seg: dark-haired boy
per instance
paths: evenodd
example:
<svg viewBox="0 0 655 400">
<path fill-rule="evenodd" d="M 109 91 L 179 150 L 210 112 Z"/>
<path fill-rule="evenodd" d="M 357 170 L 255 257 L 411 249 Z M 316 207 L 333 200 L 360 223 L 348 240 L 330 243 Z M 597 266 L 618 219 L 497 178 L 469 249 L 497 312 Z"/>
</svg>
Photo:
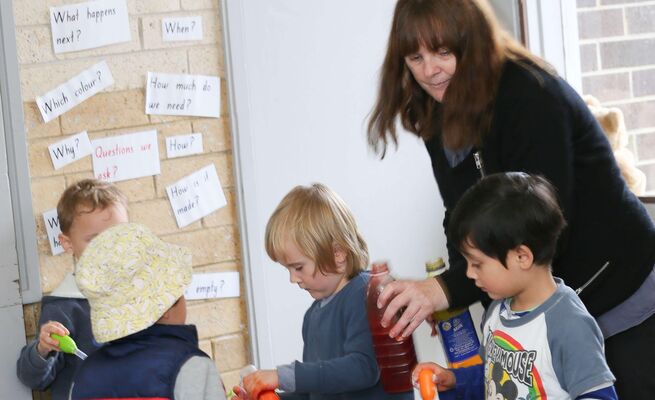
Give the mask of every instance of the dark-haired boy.
<svg viewBox="0 0 655 400">
<path fill-rule="evenodd" d="M 487 176 L 466 192 L 453 212 L 450 222 L 449 240 L 457 245 L 467 262 L 467 276 L 494 301 L 488 308 L 483 319 L 483 341 L 481 349 L 485 367 L 474 367 L 461 370 L 447 370 L 433 363 L 419 364 L 414 372 L 415 377 L 421 369 L 428 368 L 434 371 L 440 390 L 456 389 L 457 398 L 530 399 L 534 398 L 565 399 L 615 399 L 614 378 L 605 361 L 602 335 L 596 323 L 573 290 L 552 275 L 550 266 L 556 251 L 558 237 L 566 225 L 552 185 L 543 178 L 522 173 L 506 173 Z"/>
</svg>

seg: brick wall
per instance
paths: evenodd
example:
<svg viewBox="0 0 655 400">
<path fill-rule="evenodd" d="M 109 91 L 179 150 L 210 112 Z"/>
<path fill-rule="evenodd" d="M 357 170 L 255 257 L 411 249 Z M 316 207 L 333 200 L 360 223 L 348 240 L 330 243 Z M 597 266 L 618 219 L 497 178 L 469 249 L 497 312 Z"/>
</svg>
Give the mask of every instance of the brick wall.
<svg viewBox="0 0 655 400">
<path fill-rule="evenodd" d="M 17 44 L 33 200 L 34 216 L 37 226 L 39 260 L 43 290 L 45 294 L 56 288 L 63 276 L 73 268 L 73 258 L 67 254 L 51 256 L 42 216 L 43 212 L 55 207 L 61 193 L 71 182 L 93 176 L 91 158 L 87 157 L 54 171 L 46 146 L 85 129 L 90 139 L 156 128 L 159 137 L 161 161 L 161 175 L 116 183 L 129 196 L 131 221 L 146 224 L 165 240 L 192 249 L 195 272 L 241 271 L 232 154 L 227 106 L 219 0 L 127 0 L 132 41 L 85 51 L 53 54 L 48 7 L 81 2 L 83 0 L 13 0 Z M 202 349 L 214 358 L 227 388 L 238 382 L 238 370 L 250 361 L 249 356 L 244 298 L 189 301 L 188 322 L 197 325 Z M 223 80 L 221 119 L 144 115 L 145 76 L 147 71 L 178 74 L 219 75 Z M 228 200 L 226 207 L 182 229 L 177 228 L 165 191 L 165 186 L 210 163 L 215 165 Z M 35 96 L 41 95 L 101 60 L 106 60 L 115 81 L 113 86 L 87 100 L 51 122 L 44 124 L 34 101 Z M 202 15 L 203 41 L 164 43 L 161 38 L 161 18 L 165 17 Z M 204 154 L 173 159 L 165 159 L 164 137 L 192 133 L 203 133 Z M 40 304 L 25 306 L 25 323 L 29 341 L 36 334 Z M 35 393 L 34 399 L 47 399 L 50 395 Z"/>
<path fill-rule="evenodd" d="M 655 0 L 577 0 L 583 92 L 596 96 L 605 106 L 615 106 L 623 110 L 627 128 L 630 134 L 630 146 L 637 159 L 638 167 L 647 174 L 647 191 L 651 194 L 655 193 Z"/>
</svg>

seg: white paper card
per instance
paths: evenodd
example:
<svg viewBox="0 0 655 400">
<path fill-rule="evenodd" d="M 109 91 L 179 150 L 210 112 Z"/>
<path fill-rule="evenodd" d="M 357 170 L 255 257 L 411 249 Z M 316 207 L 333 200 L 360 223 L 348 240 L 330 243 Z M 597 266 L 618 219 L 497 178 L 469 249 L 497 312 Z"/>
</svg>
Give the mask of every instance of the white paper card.
<svg viewBox="0 0 655 400">
<path fill-rule="evenodd" d="M 44 122 L 48 122 L 69 110 L 114 83 L 113 77 L 105 61 L 102 61 L 72 78 L 59 86 L 43 95 L 36 98 L 36 102 L 43 118 Z"/>
<path fill-rule="evenodd" d="M 160 164 L 156 130 L 152 130 L 99 139 L 92 141 L 94 174 L 97 179 L 113 182 L 126 180 L 146 176 L 156 175 L 160 173 Z"/>
<path fill-rule="evenodd" d="M 58 217 L 57 210 L 56 208 L 50 210 L 43 213 L 44 220 L 52 255 L 56 255 L 60 254 L 64 252 L 64 248 L 59 241 L 59 235 L 61 232 Z"/>
<path fill-rule="evenodd" d="M 58 169 L 79 159 L 90 154 L 92 150 L 90 142 L 86 131 L 84 131 L 68 138 L 48 146 L 49 152 L 54 168 Z"/>
<path fill-rule="evenodd" d="M 185 177 L 166 188 L 167 194 L 179 228 L 181 228 L 211 213 L 227 204 L 215 167 L 211 164 Z"/>
<path fill-rule="evenodd" d="M 215 117 L 220 117 L 220 79 L 216 76 L 167 74 L 148 72 L 147 77 L 145 114 Z"/>
<path fill-rule="evenodd" d="M 239 272 L 218 272 L 216 273 L 193 274 L 191 283 L 186 289 L 184 295 L 187 300 L 192 300 L 214 298 L 240 297 Z"/>
<path fill-rule="evenodd" d="M 50 18 L 54 53 L 61 53 L 89 49 L 111 44 L 130 41 L 131 38 L 126 0 L 98 0 L 50 8 Z"/>
<path fill-rule="evenodd" d="M 189 17 L 162 18 L 162 37 L 163 41 L 182 41 L 201 40 L 203 39 L 202 18 L 201 16 L 193 16 Z"/>
<path fill-rule="evenodd" d="M 203 151 L 203 147 L 202 134 L 198 133 L 194 133 L 190 135 L 184 135 L 168 137 L 166 139 L 167 158 L 173 158 L 202 153 Z"/>
</svg>

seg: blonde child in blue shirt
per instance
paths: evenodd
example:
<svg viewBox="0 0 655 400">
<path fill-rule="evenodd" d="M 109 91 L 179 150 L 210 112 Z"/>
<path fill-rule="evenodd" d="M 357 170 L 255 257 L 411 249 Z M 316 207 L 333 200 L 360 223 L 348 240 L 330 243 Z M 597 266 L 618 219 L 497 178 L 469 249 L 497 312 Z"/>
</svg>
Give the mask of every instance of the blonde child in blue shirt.
<svg viewBox="0 0 655 400">
<path fill-rule="evenodd" d="M 412 392 L 391 395 L 383 391 L 366 314 L 365 297 L 369 274 L 365 270 L 369 261 L 367 245 L 358 229 L 353 215 L 343 200 L 327 186 L 317 183 L 308 186 L 298 186 L 285 196 L 271 216 L 267 225 L 265 242 L 268 255 L 287 269 L 291 281 L 316 299 L 305 314 L 302 330 L 304 344 L 302 360 L 279 366 L 273 370 L 261 370 L 246 376 L 243 381 L 248 397 L 236 386 L 237 399 L 257 399 L 261 391 L 279 388 L 282 399 L 413 399 Z"/>
</svg>

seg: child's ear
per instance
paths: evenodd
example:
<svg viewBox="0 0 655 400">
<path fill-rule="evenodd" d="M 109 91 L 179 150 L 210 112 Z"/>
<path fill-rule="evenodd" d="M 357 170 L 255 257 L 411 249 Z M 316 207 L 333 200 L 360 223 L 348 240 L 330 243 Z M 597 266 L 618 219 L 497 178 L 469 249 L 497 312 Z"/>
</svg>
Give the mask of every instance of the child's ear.
<svg viewBox="0 0 655 400">
<path fill-rule="evenodd" d="M 169 309 L 165 311 L 163 315 L 161 316 L 157 322 L 164 323 L 170 318 L 171 309 L 169 307 Z"/>
<path fill-rule="evenodd" d="M 73 254 L 73 248 L 71 239 L 66 235 L 65 234 L 60 232 L 58 236 L 59 241 L 66 253 Z"/>
<path fill-rule="evenodd" d="M 343 272 L 346 270 L 347 260 L 347 254 L 345 250 L 340 246 L 335 244 L 333 247 L 334 256 L 335 262 L 337 269 L 339 272 Z"/>
<path fill-rule="evenodd" d="M 513 250 L 513 254 L 512 256 L 516 258 L 517 265 L 522 269 L 528 269 L 533 265 L 534 261 L 534 256 L 530 248 L 524 245 L 520 245 Z"/>
</svg>

